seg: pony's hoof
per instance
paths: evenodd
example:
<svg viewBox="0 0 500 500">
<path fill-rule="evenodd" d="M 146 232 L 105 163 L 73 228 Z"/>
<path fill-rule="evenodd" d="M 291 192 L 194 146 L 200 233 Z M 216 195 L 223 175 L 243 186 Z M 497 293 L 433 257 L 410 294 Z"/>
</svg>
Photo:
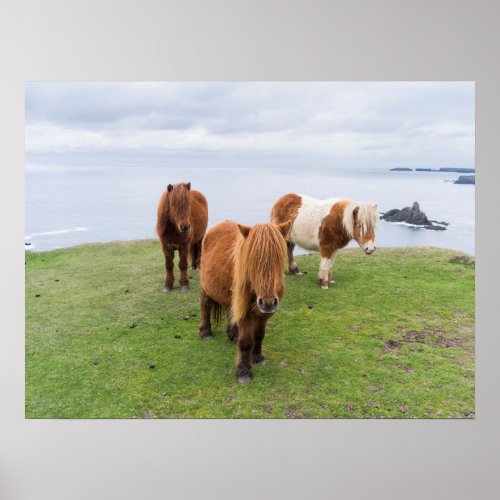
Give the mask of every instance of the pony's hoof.
<svg viewBox="0 0 500 500">
<path fill-rule="evenodd" d="M 189 286 L 185 286 L 187 285 L 181 287 L 181 292 L 188 292 L 189 290 Z"/>
<path fill-rule="evenodd" d="M 289 269 L 289 271 L 291 274 L 299 275 L 303 275 L 302 274 L 299 269 L 300 268 L 293 268 Z"/>
<path fill-rule="evenodd" d="M 336 284 L 336 281 L 332 279 L 333 280 L 329 280 L 329 283 L 332 284 Z"/>
<path fill-rule="evenodd" d="M 253 363 L 256 365 L 264 366 L 266 363 L 266 357 L 262 354 L 258 354 L 253 356 Z"/>
<path fill-rule="evenodd" d="M 164 292 L 167 293 L 172 291 L 174 289 L 170 286 L 165 286 L 163 289 Z"/>
<path fill-rule="evenodd" d="M 321 289 L 327 289 L 329 288 L 328 284 L 321 284 Z"/>
<path fill-rule="evenodd" d="M 213 337 L 211 330 L 208 328 L 207 328 L 200 329 L 200 333 L 199 331 L 200 337 L 204 340 L 211 340 Z"/>
<path fill-rule="evenodd" d="M 236 373 L 236 377 L 239 383 L 242 384 L 247 384 L 251 381 L 252 375 L 252 373 L 250 369 L 246 367 L 241 369 L 241 367 L 237 369 Z"/>
</svg>

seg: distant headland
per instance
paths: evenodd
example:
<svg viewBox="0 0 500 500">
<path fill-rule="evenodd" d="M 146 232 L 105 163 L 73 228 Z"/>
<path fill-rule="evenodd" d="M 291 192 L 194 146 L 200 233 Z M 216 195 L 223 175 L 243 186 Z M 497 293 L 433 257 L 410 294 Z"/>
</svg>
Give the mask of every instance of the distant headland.
<svg viewBox="0 0 500 500">
<path fill-rule="evenodd" d="M 416 168 L 415 171 L 438 172 L 445 172 L 468 173 L 475 173 L 475 168 L 450 167 L 442 167 L 438 169 L 424 168 Z M 413 168 L 403 167 L 396 167 L 389 170 L 392 171 L 413 171 Z"/>
</svg>

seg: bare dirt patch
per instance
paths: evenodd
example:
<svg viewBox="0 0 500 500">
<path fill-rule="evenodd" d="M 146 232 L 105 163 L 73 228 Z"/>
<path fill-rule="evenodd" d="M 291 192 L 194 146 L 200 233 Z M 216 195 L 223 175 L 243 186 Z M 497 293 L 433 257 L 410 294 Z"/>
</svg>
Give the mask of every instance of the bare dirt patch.
<svg viewBox="0 0 500 500">
<path fill-rule="evenodd" d="M 303 413 L 297 410 L 291 409 L 288 409 L 284 410 L 284 415 L 289 418 L 301 419 L 305 419 L 312 418 L 312 415 L 305 413 Z"/>
<path fill-rule="evenodd" d="M 407 373 L 413 373 L 414 371 L 414 369 L 408 366 L 404 365 L 394 365 L 398 368 L 402 370 Z"/>
<path fill-rule="evenodd" d="M 382 385 L 370 385 L 366 387 L 366 390 L 370 392 L 375 393 L 382 391 L 384 388 L 384 386 Z"/>
<path fill-rule="evenodd" d="M 472 258 L 468 256 L 464 255 L 458 255 L 460 256 L 455 256 L 451 258 L 450 258 L 448 262 L 453 263 L 461 263 L 468 264 L 472 267 L 475 268 L 475 260 Z"/>
<path fill-rule="evenodd" d="M 402 348 L 403 344 L 407 343 L 411 344 L 416 343 L 420 343 L 429 345 L 433 347 L 442 348 L 462 347 L 467 341 L 465 338 L 448 334 L 444 330 L 437 328 L 425 328 L 422 330 L 407 330 L 400 339 L 389 339 L 384 344 L 384 353 L 388 353 L 396 351 Z"/>
<path fill-rule="evenodd" d="M 384 347 L 384 352 L 389 352 L 397 350 L 401 348 L 402 342 L 403 341 L 392 339 L 390 339 L 385 342 Z"/>
</svg>

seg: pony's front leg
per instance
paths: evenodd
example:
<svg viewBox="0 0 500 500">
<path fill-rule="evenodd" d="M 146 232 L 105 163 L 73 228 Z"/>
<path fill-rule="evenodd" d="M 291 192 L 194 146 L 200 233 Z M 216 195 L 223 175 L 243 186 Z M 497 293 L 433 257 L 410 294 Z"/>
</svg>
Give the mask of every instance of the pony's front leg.
<svg viewBox="0 0 500 500">
<path fill-rule="evenodd" d="M 170 245 L 165 245 L 163 249 L 165 257 L 165 266 L 166 270 L 164 287 L 164 291 L 168 292 L 172 291 L 173 287 L 174 277 L 173 271 L 174 265 L 174 248 Z"/>
<path fill-rule="evenodd" d="M 320 263 L 320 267 L 318 276 L 320 285 L 322 289 L 328 289 L 331 276 L 331 258 L 322 256 Z"/>
<path fill-rule="evenodd" d="M 238 323 L 238 337 L 237 344 L 238 348 L 237 361 L 237 367 L 236 376 L 239 383 L 244 384 L 249 383 L 252 377 L 251 364 L 251 355 L 254 343 L 254 334 L 252 321 L 246 318 Z"/>
<path fill-rule="evenodd" d="M 179 282 L 182 292 L 187 292 L 189 288 L 189 281 L 187 272 L 188 266 L 188 261 L 189 245 L 185 245 L 179 249 L 179 267 L 181 274 Z"/>
<path fill-rule="evenodd" d="M 331 258 L 330 267 L 328 275 L 328 281 L 330 284 L 334 284 L 337 282 L 333 279 L 332 275 L 335 258 L 337 251 L 334 251 Z"/>
<path fill-rule="evenodd" d="M 287 243 L 288 265 L 289 272 L 293 274 L 301 274 L 299 269 L 293 257 L 293 253 L 295 245 L 293 242 L 288 240 Z"/>
<path fill-rule="evenodd" d="M 266 364 L 266 357 L 262 353 L 262 345 L 264 338 L 267 319 L 263 319 L 257 326 L 255 330 L 255 334 L 254 338 L 255 338 L 253 350 L 252 355 L 252 359 L 254 364 L 262 365 L 262 366 Z"/>
<path fill-rule="evenodd" d="M 199 332 L 202 339 L 208 340 L 213 338 L 211 327 L 211 317 L 210 319 L 212 304 L 213 302 L 202 289 L 200 299 L 200 306 L 201 312 Z"/>
<path fill-rule="evenodd" d="M 238 334 L 238 325 L 237 323 L 231 324 L 231 320 L 229 310 L 227 312 L 227 335 L 229 339 L 233 342 L 237 342 Z"/>
</svg>

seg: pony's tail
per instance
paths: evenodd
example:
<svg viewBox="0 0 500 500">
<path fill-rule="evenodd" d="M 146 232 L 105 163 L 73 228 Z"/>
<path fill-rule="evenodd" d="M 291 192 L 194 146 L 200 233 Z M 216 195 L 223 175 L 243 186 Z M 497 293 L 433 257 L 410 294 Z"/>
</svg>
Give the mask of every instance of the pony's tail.
<svg viewBox="0 0 500 500">
<path fill-rule="evenodd" d="M 223 307 L 219 304 L 215 302 L 212 303 L 211 312 L 211 319 L 215 324 L 218 328 L 219 327 L 222 319 Z"/>
</svg>

